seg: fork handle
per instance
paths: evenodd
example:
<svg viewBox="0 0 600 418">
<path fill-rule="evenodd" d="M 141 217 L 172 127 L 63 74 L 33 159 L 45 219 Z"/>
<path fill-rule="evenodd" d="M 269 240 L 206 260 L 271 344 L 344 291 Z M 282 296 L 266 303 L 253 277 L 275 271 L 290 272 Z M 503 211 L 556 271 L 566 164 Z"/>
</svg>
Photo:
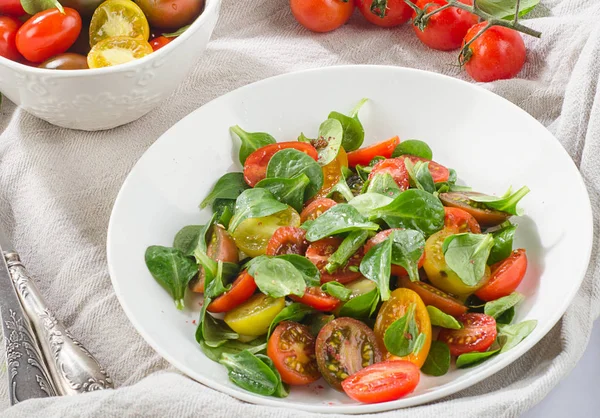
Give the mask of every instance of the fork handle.
<svg viewBox="0 0 600 418">
<path fill-rule="evenodd" d="M 113 387 L 113 382 L 104 369 L 83 345 L 75 339 L 47 306 L 35 284 L 30 277 L 16 252 L 5 252 L 4 255 L 16 290 L 23 307 L 32 324 L 52 379 L 59 395 L 70 395 L 105 389 Z"/>
</svg>

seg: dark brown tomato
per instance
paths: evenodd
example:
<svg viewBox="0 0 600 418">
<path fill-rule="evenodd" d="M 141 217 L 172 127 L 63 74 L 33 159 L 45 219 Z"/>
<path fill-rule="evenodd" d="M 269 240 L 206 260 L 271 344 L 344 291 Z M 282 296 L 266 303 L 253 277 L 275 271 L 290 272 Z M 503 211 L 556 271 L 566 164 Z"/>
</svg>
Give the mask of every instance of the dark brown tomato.
<svg viewBox="0 0 600 418">
<path fill-rule="evenodd" d="M 143 11 L 152 27 L 178 29 L 192 23 L 200 14 L 204 6 L 204 0 L 133 0 Z"/>
<path fill-rule="evenodd" d="M 207 250 L 207 254 L 212 260 L 233 263 L 239 263 L 239 255 L 237 247 L 233 239 L 223 227 L 219 225 L 214 225 L 210 234 L 210 240 Z M 195 292 L 203 293 L 204 291 L 205 274 L 201 266 L 197 277 L 190 282 L 190 289 Z"/>
<path fill-rule="evenodd" d="M 79 54 L 73 53 L 64 53 L 55 56 L 46 61 L 38 66 L 41 68 L 56 70 L 67 70 L 88 69 L 87 57 Z"/>
<path fill-rule="evenodd" d="M 481 202 L 477 202 L 471 199 L 470 196 L 482 195 L 481 193 L 473 192 L 449 192 L 447 193 L 442 193 L 438 196 L 444 205 L 445 206 L 459 208 L 465 211 L 474 217 L 477 222 L 483 227 L 489 227 L 498 225 L 506 221 L 510 216 L 510 214 L 496 210 L 488 208 Z"/>
<path fill-rule="evenodd" d="M 374 333 L 367 325 L 355 319 L 343 317 L 335 319 L 324 326 L 319 333 L 316 340 L 316 352 L 318 368 L 326 381 L 337 390 L 342 390 L 341 382 L 349 376 L 368 366 L 380 362 L 382 358 L 381 351 Z"/>
</svg>

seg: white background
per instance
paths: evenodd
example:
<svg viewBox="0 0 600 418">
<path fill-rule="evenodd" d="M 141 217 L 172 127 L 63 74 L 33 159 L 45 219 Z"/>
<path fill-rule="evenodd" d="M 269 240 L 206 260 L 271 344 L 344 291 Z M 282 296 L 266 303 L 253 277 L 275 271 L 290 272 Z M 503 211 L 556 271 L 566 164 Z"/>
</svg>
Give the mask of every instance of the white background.
<svg viewBox="0 0 600 418">
<path fill-rule="evenodd" d="M 600 417 L 600 340 L 600 322 L 597 321 L 585 353 L 577 365 L 569 375 L 563 379 L 557 387 L 552 390 L 542 402 L 523 415 L 524 418 L 559 418 L 568 417 L 577 418 Z"/>
</svg>

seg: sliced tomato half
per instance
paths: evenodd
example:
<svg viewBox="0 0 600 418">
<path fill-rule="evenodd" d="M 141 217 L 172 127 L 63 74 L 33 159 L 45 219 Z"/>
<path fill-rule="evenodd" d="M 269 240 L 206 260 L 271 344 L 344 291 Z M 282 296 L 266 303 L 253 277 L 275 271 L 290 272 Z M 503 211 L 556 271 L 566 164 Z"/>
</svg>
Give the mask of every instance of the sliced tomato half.
<svg viewBox="0 0 600 418">
<path fill-rule="evenodd" d="M 392 154 L 396 147 L 400 143 L 399 136 L 394 137 L 385 141 L 354 151 L 348 153 L 348 163 L 350 167 L 354 167 L 358 164 L 363 165 L 368 165 L 374 157 L 381 156 L 387 158 L 391 158 Z"/>
<path fill-rule="evenodd" d="M 496 322 L 494 318 L 488 315 L 481 313 L 468 313 L 462 315 L 457 318 L 462 324 L 463 328 L 456 330 L 443 328 L 438 335 L 438 340 L 444 342 L 449 345 L 450 353 L 454 356 L 458 356 L 462 354 L 473 352 L 484 352 L 492 345 L 495 340 L 497 335 Z"/>
<path fill-rule="evenodd" d="M 491 266 L 491 277 L 487 284 L 476 292 L 476 296 L 485 301 L 491 301 L 510 294 L 514 292 L 524 278 L 527 268 L 528 263 L 525 249 L 514 250 L 508 258 Z"/>
<path fill-rule="evenodd" d="M 326 293 L 318 287 L 307 287 L 303 296 L 299 297 L 294 295 L 288 295 L 292 300 L 310 306 L 319 311 L 330 312 L 335 310 L 340 304 L 340 300 Z"/>
</svg>

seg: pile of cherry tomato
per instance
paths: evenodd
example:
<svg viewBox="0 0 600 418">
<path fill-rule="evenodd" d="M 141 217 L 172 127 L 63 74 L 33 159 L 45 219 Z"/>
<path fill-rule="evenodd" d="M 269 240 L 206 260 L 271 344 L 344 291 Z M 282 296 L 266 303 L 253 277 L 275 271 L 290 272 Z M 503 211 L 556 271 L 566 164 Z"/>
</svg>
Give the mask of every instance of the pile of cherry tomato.
<svg viewBox="0 0 600 418">
<path fill-rule="evenodd" d="M 42 9 L 45 4 L 52 3 L 52 7 L 29 16 L 19 0 L 1 0 L 0 5 L 0 56 L 26 65 L 49 69 L 69 70 L 106 67 L 122 64 L 148 55 L 166 45 L 179 35 L 203 12 L 204 0 L 107 0 L 103 2 L 99 0 L 76 1 L 70 0 L 46 2 L 39 1 L 35 7 Z"/>
<path fill-rule="evenodd" d="M 417 37 L 424 44 L 433 49 L 445 51 L 456 50 L 474 38 L 476 34 L 486 26 L 487 22 L 481 22 L 478 16 L 455 7 L 448 7 L 430 16 L 422 29 L 414 20 L 417 12 L 403 0 L 290 0 L 291 9 L 294 16 L 299 23 L 308 29 L 317 32 L 327 32 L 335 30 L 348 22 L 356 7 L 370 23 L 387 28 L 395 27 L 406 23 L 413 19 L 411 24 Z M 473 42 L 469 47 L 463 61 L 466 70 L 474 80 L 484 82 L 512 78 L 519 73 L 525 62 L 525 45 L 520 34 L 512 29 L 500 26 L 492 26 Z M 428 14 L 447 5 L 447 0 L 409 0 Z M 474 0 L 458 0 L 467 5 L 472 5 Z"/>
</svg>

